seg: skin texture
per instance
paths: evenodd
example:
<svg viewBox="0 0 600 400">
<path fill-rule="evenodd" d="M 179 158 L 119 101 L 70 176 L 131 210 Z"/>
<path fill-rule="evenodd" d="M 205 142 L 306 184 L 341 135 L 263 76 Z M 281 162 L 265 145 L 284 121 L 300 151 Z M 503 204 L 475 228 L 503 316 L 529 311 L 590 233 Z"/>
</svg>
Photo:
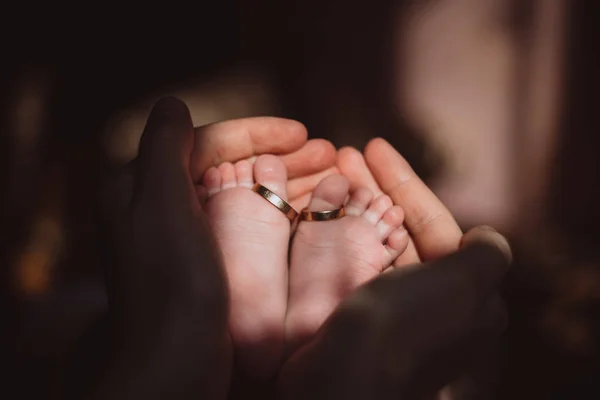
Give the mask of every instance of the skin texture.
<svg viewBox="0 0 600 400">
<path fill-rule="evenodd" d="M 295 192 L 298 200 L 314 186 L 309 182 L 321 171 L 333 170 L 334 155 L 319 168 L 305 168 L 306 163 L 298 161 L 310 143 L 300 137 L 306 133 L 300 124 L 283 120 L 270 120 L 281 128 L 266 133 L 253 125 L 256 120 L 242 120 L 233 125 L 214 124 L 194 132 L 186 105 L 174 98 L 160 100 L 152 111 L 142 138 L 138 158 L 112 178 L 105 190 L 103 220 L 106 224 L 107 279 L 110 307 L 108 319 L 110 336 L 106 362 L 101 364 L 95 381 L 84 388 L 87 395 L 77 398 L 177 398 L 224 398 L 229 390 L 232 365 L 231 345 L 227 330 L 228 295 L 222 264 L 194 186 L 208 167 L 226 161 L 233 162 L 265 152 L 279 153 L 295 178 L 308 182 Z M 388 179 L 373 162 L 374 177 L 391 198 L 406 210 L 406 227 L 412 235 L 421 260 L 431 260 L 461 247 L 461 252 L 425 263 L 425 267 L 398 269 L 375 280 L 346 299 L 313 340 L 287 362 L 280 374 L 279 389 L 283 398 L 332 398 L 332 394 L 346 398 L 394 398 L 432 393 L 460 373 L 468 362 L 468 356 L 493 343 L 507 322 L 504 307 L 498 295 L 498 287 L 508 267 L 510 256 L 508 245 L 500 235 L 489 229 L 474 230 L 450 244 L 429 242 L 424 238 L 430 229 L 452 228 L 444 217 L 424 220 L 418 216 L 438 214 L 438 203 L 427 197 L 420 199 L 422 207 L 410 207 L 392 179 Z M 399 156 L 382 147 L 392 162 L 399 162 Z M 241 148 L 232 144 L 244 137 L 251 137 Z M 401 177 L 402 162 L 391 165 Z M 296 144 L 275 146 L 278 140 Z M 230 131 L 238 131 L 240 136 L 229 136 Z M 321 149 L 328 153 L 329 144 Z"/>
<path fill-rule="evenodd" d="M 68 389 L 73 397 L 81 398 L 83 391 L 91 398 L 199 398 L 223 398 L 228 392 L 232 366 L 231 346 L 227 328 L 228 293 L 221 259 L 197 194 L 197 185 L 206 169 L 225 161 L 233 162 L 267 153 L 278 154 L 290 173 L 290 198 L 300 205 L 304 194 L 310 193 L 325 171 L 334 169 L 336 151 L 328 141 L 307 139 L 306 129 L 298 122 L 275 118 L 254 118 L 223 122 L 193 129 L 187 106 L 177 99 L 165 98 L 156 104 L 149 118 L 141 140 L 138 157 L 126 166 L 112 174 L 103 187 L 99 218 L 104 230 L 108 290 L 110 307 L 108 317 L 98 323 L 96 337 L 106 333 L 106 338 L 99 339 L 108 350 L 100 367 L 88 367 L 98 379 L 83 379 L 80 387 Z M 97 364 L 84 356 L 82 363 Z"/>
<path fill-rule="evenodd" d="M 408 243 L 408 232 L 402 228 L 403 214 L 401 207 L 393 206 L 391 199 L 385 195 L 374 199 L 369 189 L 361 188 L 349 195 L 349 180 L 341 175 L 334 175 L 323 180 L 315 189 L 308 207 L 308 211 L 322 211 L 338 209 L 345 203 L 345 217 L 331 221 L 300 221 L 291 246 L 289 276 L 289 294 L 286 319 L 286 342 L 288 352 L 295 350 L 314 335 L 323 323 L 343 299 L 355 289 L 383 273 L 406 247 Z"/>
<path fill-rule="evenodd" d="M 340 150 L 337 163 L 341 172 L 349 178 L 352 188 L 362 186 L 369 188 L 376 195 L 384 193 L 390 197 L 395 205 L 401 206 L 405 213 L 405 227 L 412 236 L 407 249 L 395 262 L 396 266 L 408 265 L 422 261 L 434 260 L 457 251 L 462 236 L 462 232 L 452 215 L 444 205 L 415 173 L 403 157 L 386 141 L 380 138 L 375 138 L 367 144 L 363 156 L 358 150 L 347 147 Z"/>
<path fill-rule="evenodd" d="M 453 255 L 419 266 L 408 267 L 385 274 L 350 295 L 338 308 L 311 342 L 295 354 L 284 366 L 280 376 L 280 395 L 286 399 L 325 399 L 329 398 L 362 399 L 432 398 L 438 390 L 462 374 L 477 355 L 491 346 L 505 328 L 507 320 L 506 312 L 499 295 L 498 287 L 509 266 L 510 254 L 507 242 L 493 230 L 477 228 L 465 235 L 461 250 Z"/>
<path fill-rule="evenodd" d="M 199 395 L 208 398 L 222 398 L 226 394 L 231 366 L 231 352 L 226 323 L 228 296 L 222 263 L 195 192 L 190 172 L 190 162 L 194 141 L 193 128 L 187 107 L 176 99 L 166 98 L 157 103 L 151 113 L 142 137 L 137 159 L 112 179 L 108 188 L 107 209 L 104 215 L 107 222 L 109 265 L 107 284 L 109 297 L 110 355 L 101 379 L 91 389 L 88 398 L 195 398 Z"/>
<path fill-rule="evenodd" d="M 307 140 L 307 130 L 301 123 L 291 120 L 268 117 L 258 117 L 220 122 L 195 129 L 195 138 L 190 170 L 193 181 L 197 184 L 201 183 L 204 173 L 212 166 L 217 167 L 224 162 L 235 162 L 246 159 L 254 161 L 255 157 L 262 154 L 275 154 L 280 156 L 287 169 L 288 179 L 287 191 L 290 204 L 297 209 L 302 209 L 307 205 L 312 191 L 323 177 L 338 172 L 336 165 L 336 150 L 331 143 L 322 139 Z"/>
</svg>

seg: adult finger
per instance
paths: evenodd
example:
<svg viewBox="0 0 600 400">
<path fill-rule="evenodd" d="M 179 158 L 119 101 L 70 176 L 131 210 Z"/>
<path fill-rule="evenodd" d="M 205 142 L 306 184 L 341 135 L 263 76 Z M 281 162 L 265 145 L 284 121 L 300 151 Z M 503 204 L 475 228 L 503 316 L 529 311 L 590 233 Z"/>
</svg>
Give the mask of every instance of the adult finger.
<svg viewBox="0 0 600 400">
<path fill-rule="evenodd" d="M 338 152 L 337 165 L 340 170 L 350 181 L 350 190 L 353 191 L 360 187 L 365 187 L 372 191 L 375 199 L 376 198 L 383 193 L 368 167 L 362 154 L 354 148 L 350 147 L 343 147 Z"/>
<path fill-rule="evenodd" d="M 178 99 L 164 98 L 157 102 L 150 114 L 140 142 L 138 157 L 113 182 L 112 191 L 127 193 L 134 186 L 132 201 L 116 196 L 108 198 L 108 202 L 123 210 L 116 230 L 107 230 L 107 248 L 102 252 L 107 258 L 106 290 L 111 303 L 110 322 L 114 330 L 117 347 L 111 353 L 110 364 L 99 383 L 97 398 L 146 398 L 160 392 L 166 397 L 177 398 L 183 393 L 199 397 L 226 393 L 230 362 L 230 349 L 227 334 L 228 292 L 221 258 L 195 194 L 189 166 L 194 138 L 192 121 L 186 105 Z M 163 372 L 158 380 L 153 368 L 146 365 L 160 365 Z"/>
<path fill-rule="evenodd" d="M 250 118 L 226 121 L 207 125 L 202 127 L 196 128 L 194 150 L 192 155 L 191 172 L 194 182 L 200 182 L 204 173 L 209 167 L 218 165 L 225 161 L 234 162 L 257 155 L 266 153 L 275 154 L 287 154 L 298 150 L 307 142 L 307 129 L 299 122 L 286 119 L 267 117 Z"/>
<path fill-rule="evenodd" d="M 505 331 L 508 325 L 508 313 L 506 303 L 498 291 L 490 295 L 483 304 L 478 322 L 478 325 L 482 334 L 488 334 L 496 337 Z"/>
<path fill-rule="evenodd" d="M 455 274 L 459 284 L 463 285 L 465 289 L 470 288 L 479 295 L 484 296 L 488 295 L 490 291 L 497 289 L 503 280 L 510 267 L 511 261 L 510 251 L 507 252 L 506 248 L 503 243 L 499 244 L 498 242 L 506 242 L 502 235 L 496 234 L 497 238 L 492 239 L 491 237 L 485 240 L 476 240 L 464 245 L 459 251 L 449 256 L 444 259 L 449 268 L 448 274 Z"/>
<path fill-rule="evenodd" d="M 366 287 L 371 300 L 386 308 L 388 313 L 393 314 L 407 310 L 406 304 L 413 304 L 414 299 L 422 299 L 420 306 L 444 309 L 456 317 L 458 314 L 470 315 L 478 311 L 482 301 L 486 299 L 493 291 L 498 289 L 509 268 L 510 262 L 510 257 L 503 244 L 498 244 L 506 240 L 500 235 L 495 233 L 496 237 L 489 237 L 484 240 L 474 240 L 466 244 L 458 251 L 441 259 L 420 265 L 384 274 Z M 430 302 L 425 301 L 428 295 Z"/>
<path fill-rule="evenodd" d="M 487 239 L 467 242 L 461 250 L 451 255 L 429 263 L 385 274 L 359 289 L 342 303 L 311 342 L 293 356 L 283 368 L 280 382 L 284 398 L 328 398 L 327 396 L 343 394 L 343 398 L 396 398 L 402 394 L 433 393 L 466 370 L 470 359 L 481 349 L 492 345 L 505 325 L 505 314 L 502 303 L 497 296 L 497 289 L 508 269 L 509 257 L 501 247 L 494 244 L 502 241 L 501 237 L 487 236 Z"/>
<path fill-rule="evenodd" d="M 136 188 L 134 196 L 157 202 L 164 205 L 186 204 L 190 200 L 193 190 L 189 173 L 189 163 L 194 141 L 192 120 L 187 106 L 179 99 L 168 97 L 158 101 L 152 110 L 149 117 L 140 142 L 139 152 L 136 161 Z"/>
<path fill-rule="evenodd" d="M 108 223 L 114 229 L 128 210 L 132 201 L 136 175 L 136 166 L 134 160 L 123 167 L 116 170 L 108 171 L 100 187 L 100 191 L 96 205 L 98 209 L 102 224 Z"/>
<path fill-rule="evenodd" d="M 131 227 L 135 233 L 128 239 L 132 241 L 129 251 L 135 252 L 142 248 L 146 248 L 140 253 L 153 260 L 158 269 L 154 271 L 157 275 L 152 276 L 145 260 L 129 265 L 129 269 L 141 268 L 146 270 L 145 282 L 150 287 L 149 282 L 156 284 L 154 296 L 162 290 L 172 290 L 165 282 L 167 276 L 181 286 L 193 283 L 195 287 L 194 299 L 207 295 L 225 297 L 222 291 L 223 277 L 220 260 L 214 249 L 214 242 L 191 179 L 189 167 L 194 138 L 192 121 L 187 106 L 180 100 L 173 98 L 165 98 L 158 101 L 150 114 L 140 142 L 139 153 L 135 163 L 135 188 L 133 193 Z M 163 268 L 169 265 L 169 273 L 165 274 Z M 178 287 L 178 291 L 182 294 L 188 291 Z M 163 259 L 169 253 L 168 260 Z"/>
<path fill-rule="evenodd" d="M 332 143 L 323 139 L 311 139 L 301 148 L 294 152 L 280 156 L 288 171 L 288 179 L 300 178 L 323 171 L 334 166 L 336 161 L 336 150 Z"/>
<path fill-rule="evenodd" d="M 383 191 L 390 196 L 396 205 L 400 205 L 405 210 L 405 224 L 413 239 L 419 254 L 424 261 L 435 259 L 451 253 L 457 250 L 463 233 L 449 211 L 435 195 L 416 174 L 405 160 L 391 145 L 381 138 L 377 138 L 370 141 L 364 152 L 367 164 L 375 179 Z"/>
<path fill-rule="evenodd" d="M 460 247 L 462 247 L 478 243 L 483 243 L 495 247 L 504 254 L 505 258 L 510 262 L 512 262 L 512 251 L 510 245 L 504 236 L 500 234 L 493 228 L 489 226 L 478 226 L 471 229 L 462 236 Z"/>
</svg>

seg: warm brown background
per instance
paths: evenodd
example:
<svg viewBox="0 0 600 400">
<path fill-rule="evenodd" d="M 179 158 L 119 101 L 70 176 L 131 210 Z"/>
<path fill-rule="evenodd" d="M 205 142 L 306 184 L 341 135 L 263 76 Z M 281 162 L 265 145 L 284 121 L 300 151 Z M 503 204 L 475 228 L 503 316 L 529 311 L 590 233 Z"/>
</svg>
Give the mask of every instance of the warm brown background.
<svg viewBox="0 0 600 400">
<path fill-rule="evenodd" d="M 132 159 L 148 108 L 163 94 L 178 94 L 189 103 L 196 125 L 234 117 L 270 114 L 300 119 L 314 137 L 327 137 L 339 145 L 363 146 L 372 136 L 385 136 L 403 153 L 450 208 L 464 228 L 490 222 L 511 237 L 518 256 L 506 289 L 511 309 L 511 324 L 495 358 L 487 360 L 481 393 L 467 391 L 465 397 L 513 399 L 583 398 L 584 389 L 600 395 L 600 345 L 599 194 L 600 180 L 597 106 L 599 5 L 590 0 L 425 0 L 376 2 L 296 0 L 276 2 L 241 0 L 234 2 L 211 2 L 191 8 L 126 10 L 93 3 L 82 10 L 49 8 L 27 3 L 4 13 L 0 83 L 0 188 L 0 252 L 3 275 L 2 342 L 14 357 L 2 357 L 19 377 L 21 398 L 58 389 L 63 364 L 79 333 L 105 305 L 99 280 L 102 269 L 93 207 L 97 186 L 105 168 Z"/>
</svg>

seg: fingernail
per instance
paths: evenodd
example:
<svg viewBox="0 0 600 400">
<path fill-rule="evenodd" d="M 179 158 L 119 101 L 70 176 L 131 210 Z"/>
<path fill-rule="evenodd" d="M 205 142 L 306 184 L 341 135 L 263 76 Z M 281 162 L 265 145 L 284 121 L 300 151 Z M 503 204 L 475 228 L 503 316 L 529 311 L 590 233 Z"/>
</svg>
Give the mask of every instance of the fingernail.
<svg viewBox="0 0 600 400">
<path fill-rule="evenodd" d="M 189 113 L 188 109 L 184 102 L 179 99 L 175 97 L 164 97 L 157 101 L 152 109 L 148 120 L 154 123 L 160 123 L 166 120 L 170 121 L 177 117 L 187 117 Z"/>
<path fill-rule="evenodd" d="M 496 247 L 502 252 L 509 263 L 512 262 L 513 257 L 510 245 L 507 239 L 493 228 L 486 226 L 479 226 L 464 234 L 461 246 L 476 243 L 476 242 L 483 243 Z"/>
</svg>

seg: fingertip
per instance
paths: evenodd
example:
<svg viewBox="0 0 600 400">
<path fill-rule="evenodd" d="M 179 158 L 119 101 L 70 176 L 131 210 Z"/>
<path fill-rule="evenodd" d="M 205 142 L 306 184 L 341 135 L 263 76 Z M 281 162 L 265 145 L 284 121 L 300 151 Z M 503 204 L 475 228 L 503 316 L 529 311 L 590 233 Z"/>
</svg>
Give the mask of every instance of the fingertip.
<svg viewBox="0 0 600 400">
<path fill-rule="evenodd" d="M 178 110 L 182 112 L 187 111 L 187 107 L 185 103 L 180 99 L 174 96 L 164 96 L 157 101 L 153 107 L 153 111 L 158 110 Z"/>
<path fill-rule="evenodd" d="M 185 181 L 190 179 L 189 170 L 193 144 L 193 127 L 189 111 L 185 103 L 175 97 L 166 97 L 159 100 L 154 106 L 148 117 L 140 142 L 136 164 L 136 177 L 138 188 L 154 192 L 178 192 L 177 196 L 184 196 L 189 195 L 189 186 Z"/>
<path fill-rule="evenodd" d="M 463 236 L 460 250 L 443 259 L 433 262 L 434 264 L 439 261 L 439 265 L 447 264 L 445 270 L 456 277 L 469 278 L 460 280 L 464 290 L 478 296 L 488 296 L 492 290 L 496 290 L 502 283 L 510 267 L 511 256 L 509 244 L 500 234 L 484 229 L 473 229 Z"/>
<path fill-rule="evenodd" d="M 186 104 L 181 100 L 175 97 L 163 97 L 156 102 L 151 111 L 148 117 L 145 132 L 150 131 L 156 126 L 185 124 L 187 129 L 193 129 L 193 126 L 189 110 Z"/>
<path fill-rule="evenodd" d="M 182 131 L 189 133 L 193 132 L 193 126 L 190 113 L 186 104 L 181 100 L 175 97 L 163 97 L 157 101 L 149 113 L 142 138 L 142 142 L 149 137 L 160 136 L 167 136 L 171 138 L 182 135 L 175 135 Z"/>
<path fill-rule="evenodd" d="M 354 162 L 362 162 L 363 157 L 361 153 L 355 147 L 345 146 L 338 150 L 338 161 L 343 164 L 351 164 Z"/>
<path fill-rule="evenodd" d="M 301 160 L 305 163 L 308 163 L 315 166 L 312 168 L 324 169 L 332 166 L 335 164 L 337 153 L 333 144 L 326 140 L 322 139 L 310 139 L 296 154 L 304 153 L 304 158 Z"/>
<path fill-rule="evenodd" d="M 489 245 L 498 249 L 504 257 L 508 264 L 512 263 L 513 257 L 510 245 L 507 239 L 493 228 L 489 226 L 479 226 L 470 230 L 462 236 L 460 247 L 473 245 L 479 243 Z"/>
<path fill-rule="evenodd" d="M 290 119 L 285 119 L 288 125 L 288 131 L 293 135 L 297 137 L 306 141 L 308 137 L 308 133 L 307 129 L 304 124 L 298 121 Z"/>
<path fill-rule="evenodd" d="M 320 139 L 312 139 L 307 142 L 301 148 L 291 153 L 281 155 L 282 160 L 286 166 L 290 178 L 297 178 L 323 171 L 334 166 L 336 162 L 336 157 L 337 153 L 334 146 L 326 140 Z"/>
<path fill-rule="evenodd" d="M 260 148 L 256 155 L 267 153 L 273 153 L 288 152 L 298 150 L 307 142 L 308 136 L 308 132 L 304 124 L 296 120 L 276 117 L 256 117 L 248 119 L 254 123 L 264 125 L 259 129 L 255 129 L 266 141 L 258 147 L 264 146 L 264 149 Z M 281 141 L 278 139 L 285 139 L 284 142 L 278 143 L 275 150 L 271 149 L 274 141 Z"/>
<path fill-rule="evenodd" d="M 405 159 L 389 142 L 382 138 L 373 138 L 366 146 L 364 152 L 364 157 L 366 162 L 370 168 L 378 167 L 383 169 L 388 168 L 390 164 L 397 164 L 395 168 L 401 168 L 412 172 L 412 168 Z"/>
<path fill-rule="evenodd" d="M 234 162 L 263 154 L 286 154 L 297 151 L 306 143 L 308 134 L 304 125 L 297 121 L 273 117 L 254 117 L 248 118 L 224 121 L 210 124 L 196 128 L 195 133 L 194 151 L 191 162 L 191 172 L 195 182 L 211 165 L 218 165 L 223 162 Z"/>
<path fill-rule="evenodd" d="M 332 166 L 335 162 L 336 157 L 337 153 L 335 146 L 329 141 L 324 139 L 312 139 L 307 142 L 307 145 L 310 145 L 314 148 L 312 149 L 318 157 L 319 159 L 327 161 L 328 166 Z"/>
<path fill-rule="evenodd" d="M 384 139 L 380 137 L 377 137 L 370 140 L 365 147 L 364 151 L 365 155 L 369 154 L 374 151 L 377 151 L 383 147 L 388 146 L 389 146 L 389 143 Z"/>
<path fill-rule="evenodd" d="M 355 190 L 361 186 L 369 188 L 375 195 L 381 194 L 381 190 L 379 187 L 367 165 L 362 153 L 353 147 L 343 147 L 338 153 L 338 166 L 340 170 L 350 181 L 352 190 Z"/>
</svg>

